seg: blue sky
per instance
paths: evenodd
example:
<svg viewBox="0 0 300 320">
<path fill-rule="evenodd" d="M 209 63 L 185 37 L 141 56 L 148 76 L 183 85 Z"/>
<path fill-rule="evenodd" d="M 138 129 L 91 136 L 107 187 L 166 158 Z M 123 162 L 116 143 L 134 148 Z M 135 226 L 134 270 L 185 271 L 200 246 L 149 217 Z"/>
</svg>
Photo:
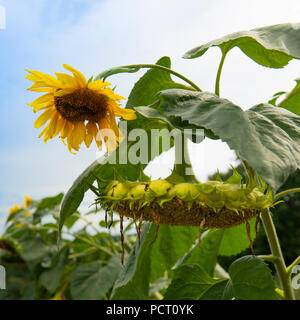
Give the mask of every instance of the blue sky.
<svg viewBox="0 0 300 320">
<path fill-rule="evenodd" d="M 162 56 L 167 55 L 171 56 L 174 69 L 184 74 L 198 84 L 203 90 L 213 90 L 216 69 L 221 53 L 216 49 L 211 49 L 201 59 L 189 60 L 180 59 L 184 52 L 200 44 L 231 32 L 284 22 L 299 22 L 300 3 L 296 0 L 279 1 L 271 0 L 260 1 L 214 0 L 208 1 L 186 0 L 154 0 L 150 1 L 132 0 L 75 0 L 71 1 L 53 0 L 0 0 L 0 4 L 6 8 L 6 30 L 0 30 L 1 57 L 0 90 L 1 95 L 0 116 L 0 220 L 14 203 L 22 203 L 24 194 L 37 198 L 66 191 L 81 171 L 96 159 L 96 147 L 87 150 L 84 146 L 76 156 L 69 154 L 66 147 L 58 140 L 54 139 L 45 144 L 38 137 L 39 131 L 32 126 L 36 116 L 26 104 L 37 98 L 34 93 L 25 90 L 30 84 L 25 78 L 25 68 L 42 71 L 48 73 L 63 72 L 62 63 L 67 63 L 82 71 L 88 78 L 112 66 L 135 63 L 152 63 Z M 261 101 L 265 101 L 275 92 L 292 88 L 294 79 L 300 77 L 300 61 L 292 62 L 283 70 L 271 70 L 259 66 L 240 53 L 239 49 L 234 49 L 227 59 L 222 76 L 221 95 L 232 100 L 245 109 Z M 234 156 L 223 143 L 206 141 L 201 148 L 205 157 L 202 164 L 198 166 L 196 171 L 202 177 L 218 168 L 225 170 L 234 160 Z M 122 75 L 109 79 L 116 84 L 118 93 L 126 97 L 140 74 Z M 155 172 L 156 168 L 153 164 L 151 171 L 154 177 L 162 174 Z"/>
</svg>

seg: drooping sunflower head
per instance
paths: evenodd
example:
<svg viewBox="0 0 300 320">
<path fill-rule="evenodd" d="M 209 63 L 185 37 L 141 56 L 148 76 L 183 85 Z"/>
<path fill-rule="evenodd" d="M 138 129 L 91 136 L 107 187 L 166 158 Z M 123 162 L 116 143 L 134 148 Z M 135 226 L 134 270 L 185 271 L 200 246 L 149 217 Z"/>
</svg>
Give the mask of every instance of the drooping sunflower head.
<svg viewBox="0 0 300 320">
<path fill-rule="evenodd" d="M 116 147 L 117 143 L 121 140 L 121 134 L 116 122 L 116 117 L 121 117 L 126 120 L 132 120 L 136 118 L 133 110 L 120 108 L 120 100 L 124 98 L 114 93 L 113 89 L 109 88 L 110 83 L 99 80 L 93 81 L 87 81 L 83 74 L 75 69 L 68 65 L 64 64 L 64 68 L 71 72 L 72 76 L 65 73 L 55 73 L 56 77 L 37 71 L 25 70 L 30 73 L 25 77 L 35 83 L 27 90 L 45 93 L 28 105 L 36 112 L 42 110 L 44 111 L 36 120 L 34 124 L 37 129 L 46 125 L 38 137 L 44 136 L 44 142 L 59 135 L 63 142 L 67 139 L 67 143 L 69 151 L 78 150 L 83 141 L 88 148 L 94 139 L 101 150 L 103 139 L 109 152 L 113 151 Z"/>
</svg>

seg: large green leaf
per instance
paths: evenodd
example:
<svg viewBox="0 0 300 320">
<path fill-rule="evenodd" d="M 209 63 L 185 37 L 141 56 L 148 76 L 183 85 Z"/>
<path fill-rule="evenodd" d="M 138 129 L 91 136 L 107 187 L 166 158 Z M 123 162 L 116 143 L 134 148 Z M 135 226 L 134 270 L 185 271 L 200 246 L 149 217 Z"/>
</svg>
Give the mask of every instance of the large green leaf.
<svg viewBox="0 0 300 320">
<path fill-rule="evenodd" d="M 192 246 L 198 236 L 199 232 L 199 228 L 195 227 L 177 226 L 172 226 L 161 224 L 159 228 L 158 236 L 153 245 L 151 253 L 151 281 L 153 281 L 162 276 L 163 276 L 164 272 L 172 268 L 175 264 Z"/>
<path fill-rule="evenodd" d="M 224 230 L 213 229 L 208 231 L 202 236 L 200 244 L 199 246 L 198 240 L 194 245 L 183 257 L 178 263 L 177 266 L 184 264 L 198 264 L 211 276 L 213 275 L 214 271 L 217 261 L 217 257 L 219 253 L 219 249 L 222 242 L 223 237 L 224 233 Z"/>
<path fill-rule="evenodd" d="M 164 299 L 169 300 L 198 300 L 209 290 L 214 286 L 225 280 L 215 280 L 211 278 L 201 266 L 194 264 L 187 264 L 177 268 L 175 271 L 174 277 L 171 283 L 166 292 Z"/>
<path fill-rule="evenodd" d="M 89 184 L 91 184 L 95 181 L 95 177 L 106 179 L 112 179 L 116 178 L 116 171 L 118 176 L 133 181 L 137 180 L 140 174 L 142 167 L 140 164 L 134 165 L 129 163 L 127 164 L 110 164 L 109 160 L 115 158 L 117 153 L 117 160 L 119 152 L 123 154 L 123 152 L 127 153 L 127 149 L 133 144 L 128 143 L 126 148 L 120 146 L 113 154 L 104 156 L 93 163 L 76 179 L 64 198 L 62 203 L 60 215 L 60 229 L 61 229 L 65 220 L 76 211 L 83 199 L 85 193 L 89 188 Z M 132 108 L 136 106 L 147 105 L 152 103 L 159 91 L 170 88 L 187 87 L 183 85 L 175 83 L 171 78 L 169 73 L 157 69 L 153 69 L 146 72 L 134 86 L 128 98 L 127 104 L 127 108 Z M 128 131 L 134 128 L 142 128 L 145 130 L 149 130 L 152 128 L 159 128 L 163 126 L 155 121 L 152 122 L 139 115 L 136 120 L 128 121 Z M 158 64 L 170 68 L 171 64 L 169 57 L 162 57 L 157 63 Z M 160 152 L 165 151 L 161 149 Z"/>
<path fill-rule="evenodd" d="M 253 29 L 249 31 L 243 31 L 230 34 L 197 47 L 185 53 L 184 58 L 194 58 L 202 56 L 210 47 L 218 46 L 225 53 L 235 47 L 239 47 L 245 54 L 259 64 L 267 67 L 276 68 L 281 68 L 288 64 L 291 59 L 300 59 L 300 23 L 286 23 Z"/>
<path fill-rule="evenodd" d="M 222 230 L 223 234 L 222 240 L 220 244 L 219 253 L 221 255 L 227 256 L 236 255 L 248 248 L 250 245 L 246 228 L 245 223 L 240 225 Z M 252 240 L 255 240 L 256 236 L 255 228 L 256 218 L 249 220 L 250 228 L 250 233 Z"/>
<path fill-rule="evenodd" d="M 156 108 L 159 112 L 154 116 L 164 121 L 168 117 L 168 122 L 174 124 L 178 129 L 178 122 L 181 121 L 180 129 L 194 125 L 200 128 L 205 128 L 210 130 L 223 141 L 227 143 L 231 149 L 235 150 L 239 158 L 248 162 L 249 164 L 271 187 L 275 191 L 284 183 L 288 176 L 296 170 L 300 165 L 300 117 L 282 108 L 276 108 L 272 105 L 262 104 L 245 111 L 228 100 L 220 98 L 212 93 L 204 92 L 193 92 L 188 90 L 176 89 L 171 89 L 160 92 L 160 99 L 149 107 L 134 108 L 145 117 L 149 116 L 144 109 Z"/>
<path fill-rule="evenodd" d="M 68 262 L 67 258 L 68 252 L 68 248 L 64 246 L 64 249 L 53 259 L 55 263 L 48 269 L 42 272 L 39 278 L 39 279 L 45 288 L 52 294 L 58 289 L 63 273 L 65 266 Z"/>
<path fill-rule="evenodd" d="M 218 282 L 207 290 L 201 297 L 200 300 L 231 300 L 233 296 L 228 296 L 228 286 L 230 282 L 230 280 L 225 279 Z"/>
<path fill-rule="evenodd" d="M 229 273 L 231 278 L 233 294 L 236 299 L 245 300 L 279 300 L 275 292 L 275 283 L 272 277 L 271 271 L 262 259 L 258 258 L 254 256 L 245 256 L 240 258 L 232 263 L 229 268 Z"/>
<path fill-rule="evenodd" d="M 81 264 L 76 267 L 72 273 L 71 278 L 70 284 L 71 294 L 74 299 L 81 300 L 90 300 L 101 299 L 107 294 L 109 290 L 113 285 L 119 274 L 121 267 L 120 259 L 120 255 L 114 255 L 108 262 L 104 267 L 100 261 L 95 261 L 91 263 L 87 264 Z"/>
<path fill-rule="evenodd" d="M 37 265 L 52 259 L 53 255 L 57 253 L 57 246 L 53 245 L 46 245 L 42 239 L 41 237 L 37 236 L 33 238 L 29 238 L 20 242 L 22 249 L 21 257 L 28 265 L 32 270 Z"/>
<path fill-rule="evenodd" d="M 68 191 L 63 200 L 60 213 L 60 221 L 59 225 L 61 230 L 65 220 L 75 212 L 82 201 L 85 193 L 89 188 L 90 184 L 92 184 L 97 177 L 104 179 L 115 179 L 118 177 L 123 177 L 124 179 L 133 180 L 133 181 L 137 179 L 140 173 L 140 165 L 124 164 L 113 164 L 109 162 L 119 156 L 120 150 L 127 151 L 121 147 L 111 154 L 107 154 L 103 156 L 91 164 L 74 182 L 72 186 Z"/>
<path fill-rule="evenodd" d="M 145 223 L 142 230 L 140 240 L 135 243 L 115 284 L 113 290 L 111 299 L 116 300 L 136 300 L 145 299 L 148 297 L 151 267 L 151 253 L 152 245 L 155 239 L 155 224 Z"/>
<path fill-rule="evenodd" d="M 296 84 L 292 91 L 288 93 L 284 99 L 278 105 L 278 106 L 286 109 L 298 115 L 300 115 L 300 79 L 296 79 Z"/>
<path fill-rule="evenodd" d="M 219 255 L 229 256 L 238 254 L 250 246 L 245 224 L 242 224 L 231 228 L 223 229 L 212 229 L 203 234 L 199 247 L 198 240 L 196 243 L 183 257 L 177 264 L 177 266 L 185 264 L 192 264 L 194 263 L 199 265 L 211 276 L 213 275 L 217 261 L 218 254 Z M 249 221 L 250 227 L 250 232 L 252 240 L 255 240 L 256 236 L 255 227 L 256 220 L 255 218 Z"/>
</svg>

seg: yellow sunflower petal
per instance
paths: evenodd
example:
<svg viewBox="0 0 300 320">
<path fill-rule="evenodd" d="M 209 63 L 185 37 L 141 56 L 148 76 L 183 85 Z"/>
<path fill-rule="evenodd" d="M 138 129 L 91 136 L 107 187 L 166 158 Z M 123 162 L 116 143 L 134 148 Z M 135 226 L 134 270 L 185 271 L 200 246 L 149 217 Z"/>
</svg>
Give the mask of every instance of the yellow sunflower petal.
<svg viewBox="0 0 300 320">
<path fill-rule="evenodd" d="M 9 214 L 11 214 L 21 209 L 21 207 L 19 205 L 15 204 L 14 207 L 10 208 L 9 210 Z"/>
<path fill-rule="evenodd" d="M 97 146 L 100 151 L 102 150 L 102 146 L 103 144 L 102 140 L 97 140 L 95 139 Z"/>
<path fill-rule="evenodd" d="M 49 127 L 49 123 L 41 132 L 38 137 L 39 138 L 40 138 L 45 134 Z"/>
<path fill-rule="evenodd" d="M 55 74 L 60 82 L 61 82 L 62 88 L 80 88 L 80 86 L 78 82 L 75 78 L 68 74 L 64 73 L 55 73 Z"/>
<path fill-rule="evenodd" d="M 61 96 L 73 93 L 76 89 L 77 88 L 66 88 L 59 90 L 54 93 L 54 96 Z"/>
<path fill-rule="evenodd" d="M 118 131 L 116 135 L 116 133 L 108 117 L 105 118 L 98 122 L 98 123 L 100 130 L 98 134 L 99 135 L 103 138 L 108 152 L 110 153 L 114 151 L 116 149 L 118 137 Z"/>
<path fill-rule="evenodd" d="M 54 88 L 51 86 L 49 86 L 46 82 L 42 81 L 38 81 L 38 82 L 33 83 L 31 87 L 26 90 L 34 91 L 31 89 L 40 88 L 47 88 L 52 89 L 56 90 L 55 89 L 59 89 L 58 87 L 54 87 Z"/>
<path fill-rule="evenodd" d="M 86 136 L 84 141 L 87 148 L 90 146 L 95 136 L 96 138 L 98 131 L 98 129 L 95 123 L 89 121 L 86 126 L 87 132 Z"/>
<path fill-rule="evenodd" d="M 46 141 L 53 138 L 56 132 L 56 127 L 58 119 L 58 113 L 55 113 L 52 118 L 49 124 L 49 127 L 46 134 L 47 136 L 47 137 Z M 45 140 L 46 136 L 44 139 Z"/>
<path fill-rule="evenodd" d="M 67 137 L 68 137 L 68 135 L 72 132 L 74 125 L 70 122 L 66 120 L 64 127 L 63 127 L 61 132 L 61 136 L 63 139 Z"/>
<path fill-rule="evenodd" d="M 26 79 L 37 82 L 39 81 L 46 82 L 44 83 L 48 85 L 47 86 L 55 88 L 59 88 L 60 87 L 60 83 L 57 79 L 52 76 L 48 74 L 43 73 L 38 71 L 34 71 L 26 70 L 27 71 L 31 74 L 29 75 L 28 76 L 27 74 Z"/>
<path fill-rule="evenodd" d="M 54 93 L 55 91 L 55 89 L 47 87 L 31 87 L 26 90 L 37 92 L 49 92 Z"/>
<path fill-rule="evenodd" d="M 50 108 L 48 109 L 47 109 L 38 117 L 34 123 L 34 126 L 37 128 L 39 128 L 43 126 L 47 121 L 51 119 L 53 115 L 56 111 L 55 108 Z"/>
<path fill-rule="evenodd" d="M 111 103 L 110 101 L 110 105 L 113 110 L 115 114 L 115 116 L 117 116 L 121 117 L 126 120 L 132 120 L 136 119 L 136 115 L 134 110 L 130 109 L 120 108 L 118 104 L 116 103 Z"/>
<path fill-rule="evenodd" d="M 118 100 L 127 99 L 119 95 L 114 93 L 114 91 L 110 88 L 103 88 L 102 90 L 101 88 L 101 93 L 108 96 L 110 98 L 114 100 Z"/>
<path fill-rule="evenodd" d="M 46 94 L 45 94 L 36 99 L 32 102 L 29 104 L 27 105 L 33 107 L 34 107 L 34 106 L 46 103 L 50 101 L 53 101 L 53 93 L 48 93 Z"/>
<path fill-rule="evenodd" d="M 108 114 L 109 114 L 107 118 L 107 119 L 109 123 L 110 128 L 114 131 L 117 141 L 119 141 L 120 137 L 120 131 L 116 122 L 114 111 L 110 109 Z"/>
<path fill-rule="evenodd" d="M 107 86 L 111 85 L 111 83 L 105 82 L 104 82 L 101 80 L 95 80 L 97 81 L 93 81 L 88 84 L 88 89 L 94 90 L 101 89 Z"/>
<path fill-rule="evenodd" d="M 54 135 L 53 137 L 57 136 L 62 130 L 64 126 L 65 122 L 65 118 L 64 120 L 61 116 L 59 116 L 57 121 L 55 134 Z"/>
<path fill-rule="evenodd" d="M 84 140 L 86 135 L 86 128 L 84 123 L 82 122 L 77 122 L 74 126 L 74 128 L 71 135 L 71 142 L 73 149 L 78 150 L 80 145 Z"/>
<path fill-rule="evenodd" d="M 71 134 L 67 137 L 67 143 L 68 149 L 71 154 L 76 154 L 72 152 L 72 148 L 73 149 L 77 151 L 79 150 L 79 146 L 75 146 L 72 140 L 73 140 L 73 138 Z"/>
<path fill-rule="evenodd" d="M 63 67 L 69 71 L 72 72 L 72 73 L 74 76 L 78 81 L 81 87 L 85 87 L 87 83 L 87 81 L 85 77 L 81 72 L 70 66 L 66 64 L 63 64 Z"/>
<path fill-rule="evenodd" d="M 36 106 L 33 107 L 33 112 L 35 113 L 43 109 L 46 109 L 50 107 L 54 106 L 54 100 L 52 101 L 50 101 L 44 104 L 40 104 Z"/>
</svg>

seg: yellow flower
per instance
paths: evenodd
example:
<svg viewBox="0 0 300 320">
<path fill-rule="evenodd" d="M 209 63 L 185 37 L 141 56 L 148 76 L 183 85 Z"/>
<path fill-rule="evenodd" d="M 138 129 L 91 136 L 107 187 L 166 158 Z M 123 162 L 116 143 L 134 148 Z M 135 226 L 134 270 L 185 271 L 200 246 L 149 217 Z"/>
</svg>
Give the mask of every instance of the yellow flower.
<svg viewBox="0 0 300 320">
<path fill-rule="evenodd" d="M 115 117 L 121 117 L 126 120 L 132 120 L 136 118 L 133 110 L 129 109 L 124 109 L 119 106 L 120 100 L 124 98 L 114 93 L 112 89 L 108 87 L 110 83 L 99 80 L 93 81 L 87 81 L 83 74 L 69 65 L 63 64 L 64 68 L 71 72 L 74 76 L 64 73 L 56 73 L 56 78 L 50 75 L 37 71 L 25 70 L 30 73 L 25 77 L 35 83 L 27 90 L 45 93 L 28 105 L 36 112 L 42 110 L 44 111 L 36 120 L 34 124 L 36 128 L 40 128 L 49 122 L 38 137 L 44 136 L 44 142 L 59 135 L 63 142 L 67 139 L 68 150 L 72 153 L 73 149 L 77 151 L 83 141 L 88 148 L 94 139 L 101 150 L 103 139 L 109 152 L 113 151 L 118 143 L 122 138 L 116 122 Z"/>
<path fill-rule="evenodd" d="M 9 214 L 12 214 L 19 210 L 24 209 L 30 207 L 30 206 L 32 203 L 32 198 L 28 196 L 25 195 L 24 198 L 24 205 L 22 206 L 20 206 L 16 204 L 11 208 L 9 210 Z M 26 216 L 30 216 L 30 212 L 29 211 L 25 211 L 24 214 Z M 14 221 L 13 219 L 12 221 Z"/>
<path fill-rule="evenodd" d="M 32 198 L 28 196 L 25 195 L 24 198 L 24 204 L 25 208 L 28 208 L 32 203 Z"/>
<path fill-rule="evenodd" d="M 10 208 L 9 210 L 9 214 L 12 214 L 21 209 L 21 207 L 19 205 L 15 204 L 14 207 Z"/>
</svg>

